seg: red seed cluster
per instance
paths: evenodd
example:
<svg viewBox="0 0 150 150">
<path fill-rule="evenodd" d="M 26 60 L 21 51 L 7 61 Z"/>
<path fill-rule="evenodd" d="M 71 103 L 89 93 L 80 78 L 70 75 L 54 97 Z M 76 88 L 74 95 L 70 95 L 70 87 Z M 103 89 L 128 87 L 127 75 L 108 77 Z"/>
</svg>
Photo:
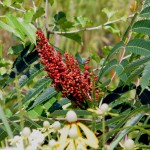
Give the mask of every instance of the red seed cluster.
<svg viewBox="0 0 150 150">
<path fill-rule="evenodd" d="M 63 97 L 71 97 L 71 100 L 74 100 L 76 104 L 80 104 L 81 102 L 85 102 L 85 99 L 91 100 L 92 89 L 92 85 L 91 78 L 92 74 L 90 71 L 90 66 L 88 66 L 88 60 L 85 64 L 83 72 L 82 72 L 76 59 L 74 58 L 66 52 L 64 55 L 64 61 L 62 58 L 61 54 L 54 49 L 48 42 L 43 33 L 40 29 L 36 32 L 37 36 L 37 47 L 39 55 L 41 59 L 41 63 L 45 66 L 44 70 L 47 71 L 48 75 L 53 81 L 54 86 L 57 91 L 61 91 L 63 95 Z M 95 81 L 97 77 L 95 75 Z M 96 91 L 96 96 L 98 96 L 97 93 Z"/>
</svg>

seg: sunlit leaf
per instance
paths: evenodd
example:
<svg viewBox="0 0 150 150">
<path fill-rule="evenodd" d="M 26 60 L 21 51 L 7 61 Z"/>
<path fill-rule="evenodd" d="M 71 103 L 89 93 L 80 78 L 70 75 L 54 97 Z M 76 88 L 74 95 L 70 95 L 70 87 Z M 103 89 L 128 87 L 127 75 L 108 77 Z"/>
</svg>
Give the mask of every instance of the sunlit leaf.
<svg viewBox="0 0 150 150">
<path fill-rule="evenodd" d="M 31 9 L 27 11 L 26 11 L 24 15 L 24 19 L 25 23 L 31 23 L 32 21 L 32 19 L 34 15 L 34 11 L 35 10 Z"/>
</svg>

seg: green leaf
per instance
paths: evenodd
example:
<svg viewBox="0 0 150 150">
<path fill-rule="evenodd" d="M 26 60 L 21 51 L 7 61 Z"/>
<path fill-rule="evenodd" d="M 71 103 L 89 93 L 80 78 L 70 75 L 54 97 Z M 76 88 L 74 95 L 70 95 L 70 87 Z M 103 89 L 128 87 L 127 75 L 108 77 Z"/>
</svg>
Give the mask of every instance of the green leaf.
<svg viewBox="0 0 150 150">
<path fill-rule="evenodd" d="M 27 10 L 24 15 L 24 22 L 27 23 L 31 23 L 32 21 L 33 16 L 34 14 L 34 10 L 32 9 L 28 10 Z"/>
<path fill-rule="evenodd" d="M 37 64 L 33 65 L 35 66 L 30 67 L 28 71 L 23 75 L 20 77 L 19 82 L 20 87 L 24 87 L 23 86 L 31 81 L 32 81 L 32 79 L 42 72 L 44 68 L 44 66 L 39 63 Z"/>
<path fill-rule="evenodd" d="M 124 45 L 123 41 L 121 41 L 115 45 L 107 57 L 107 61 L 114 53 L 117 53 L 119 49 L 121 49 Z"/>
<path fill-rule="evenodd" d="M 12 0 L 4 0 L 3 3 L 3 5 L 9 7 L 11 4 Z"/>
<path fill-rule="evenodd" d="M 130 72 L 135 69 L 142 65 L 148 61 L 150 60 L 150 56 L 145 56 L 147 57 L 144 57 L 140 59 L 138 59 L 133 62 L 128 64 L 125 68 L 122 74 L 125 73 Z"/>
<path fill-rule="evenodd" d="M 43 0 L 35 0 L 35 5 L 37 8 L 41 6 Z"/>
<path fill-rule="evenodd" d="M 139 33 L 146 34 L 150 35 L 150 20 L 141 20 L 139 21 L 138 21 L 133 25 L 132 30 L 135 32 Z"/>
<path fill-rule="evenodd" d="M 13 29 L 14 28 L 9 25 L 1 21 L 0 22 L 0 27 L 7 31 L 11 32 L 15 34 L 15 30 Z M 17 36 L 19 36 L 18 32 L 16 35 Z"/>
<path fill-rule="evenodd" d="M 144 9 L 150 6 L 150 0 L 144 0 L 143 3 L 142 7 L 143 5 L 143 9 Z"/>
<path fill-rule="evenodd" d="M 27 112 L 27 116 L 31 118 L 31 119 L 35 118 L 34 119 L 39 117 L 42 113 L 43 111 L 42 106 L 38 105 L 39 106 L 33 107 L 35 108 Z"/>
<path fill-rule="evenodd" d="M 116 44 L 106 58 L 103 64 L 102 68 L 99 72 L 98 74 L 98 78 L 97 82 L 100 80 L 103 68 L 105 67 L 106 63 L 111 56 L 115 53 L 117 53 L 119 49 L 121 49 L 124 45 L 123 41 L 120 41 L 120 42 Z"/>
<path fill-rule="evenodd" d="M 141 74 L 142 74 L 142 72 L 144 68 L 144 66 L 138 68 L 137 69 L 130 73 L 130 75 L 129 75 L 127 80 L 126 83 L 130 82 L 131 81 Z"/>
<path fill-rule="evenodd" d="M 50 4 L 52 6 L 54 2 L 54 0 L 48 0 L 48 1 Z"/>
<path fill-rule="evenodd" d="M 18 55 L 24 48 L 24 45 L 22 44 L 17 45 L 13 46 L 8 49 L 8 54 Z"/>
<path fill-rule="evenodd" d="M 92 21 L 88 18 L 87 17 L 79 16 L 80 17 L 75 17 L 74 20 L 75 20 L 73 26 L 80 26 L 84 28 L 85 27 L 88 25 L 92 25 Z"/>
<path fill-rule="evenodd" d="M 112 133 L 110 130 L 107 134 L 107 140 L 113 135 L 114 135 L 115 132 L 113 131 L 117 130 L 118 133 L 118 128 L 121 132 L 122 129 L 121 129 L 123 125 L 126 125 L 124 124 L 128 121 L 126 120 L 130 120 L 131 117 L 135 117 L 134 116 L 139 114 L 140 113 L 144 113 L 142 112 L 148 113 L 150 111 L 149 107 L 145 105 L 145 106 L 140 107 L 136 108 L 133 110 L 131 111 L 130 109 L 129 113 L 125 114 L 119 114 L 119 116 L 115 117 L 114 117 L 111 119 L 106 120 L 106 126 L 108 126 L 116 124 L 115 128 L 112 129 Z M 102 128 L 102 122 L 96 124 L 96 128 L 97 130 L 101 128 Z M 101 142 L 100 145 L 102 145 Z"/>
<path fill-rule="evenodd" d="M 6 129 L 7 133 L 9 137 L 9 138 L 13 138 L 13 134 L 8 122 L 3 110 L 2 106 L 0 104 L 0 118 L 1 118 Z"/>
<path fill-rule="evenodd" d="M 124 136 L 130 132 L 132 130 L 129 128 L 125 129 L 124 130 L 119 132 L 117 136 L 117 139 L 113 140 L 113 141 L 110 145 L 110 150 L 113 150 L 116 146 L 117 148 L 117 146 Z M 136 115 L 131 118 L 130 117 L 130 121 L 129 119 L 124 127 L 133 126 L 138 123 L 145 114 L 146 113 L 140 113 Z"/>
<path fill-rule="evenodd" d="M 113 32 L 112 33 L 117 35 L 120 36 L 120 30 L 115 27 L 114 24 L 108 24 L 104 26 L 104 29 L 108 30 L 109 32 Z"/>
<path fill-rule="evenodd" d="M 140 17 L 146 18 L 150 18 L 150 6 L 147 7 L 140 12 Z"/>
<path fill-rule="evenodd" d="M 116 73 L 124 83 L 127 79 L 128 78 L 126 74 L 120 75 L 124 69 L 124 66 L 120 64 L 115 68 Z"/>
<path fill-rule="evenodd" d="M 149 44 L 150 46 L 150 41 L 147 41 L 143 39 L 135 39 L 131 40 L 128 44 L 127 43 L 126 50 L 136 54 L 143 55 L 150 55 L 150 51 Z"/>
<path fill-rule="evenodd" d="M 49 101 L 44 104 L 43 107 L 47 110 L 51 108 L 56 101 L 56 98 L 54 97 L 52 97 Z"/>
<path fill-rule="evenodd" d="M 131 23 L 129 25 L 122 38 L 122 41 L 127 42 L 125 41 L 129 38 L 128 37 L 133 25 L 134 25 L 136 19 L 138 15 L 137 11 L 132 18 Z"/>
<path fill-rule="evenodd" d="M 34 97 L 40 93 L 42 93 L 40 92 L 44 89 L 50 84 L 51 80 L 50 78 L 43 78 L 41 79 L 37 82 L 36 83 L 33 88 L 28 91 L 27 95 L 23 98 L 22 102 L 23 104 L 30 100 L 30 99 L 34 99 Z"/>
<path fill-rule="evenodd" d="M 104 68 L 102 70 L 100 75 L 98 76 L 102 77 L 108 73 L 108 72 L 116 67 L 118 62 L 116 61 L 118 60 L 114 59 L 112 60 L 106 64 Z"/>
<path fill-rule="evenodd" d="M 36 30 L 37 30 L 33 24 L 24 22 L 25 21 L 19 20 L 21 29 L 27 36 L 32 43 L 36 44 Z"/>
<path fill-rule="evenodd" d="M 75 33 L 70 34 L 68 33 L 66 34 L 61 34 L 64 36 L 75 41 L 76 42 L 80 44 L 82 43 L 82 40 L 80 35 L 76 33 L 74 34 Z"/>
<path fill-rule="evenodd" d="M 99 56 L 96 52 L 93 51 L 91 55 L 92 55 L 91 58 L 97 62 L 95 63 L 98 63 L 99 64 L 101 60 Z"/>
<path fill-rule="evenodd" d="M 54 103 L 53 106 L 48 109 L 48 112 L 52 113 L 53 112 L 56 110 L 61 109 L 62 109 L 63 106 L 71 102 L 70 101 L 68 98 L 62 98 L 62 99 Z"/>
<path fill-rule="evenodd" d="M 124 117 L 126 117 L 126 114 L 121 114 L 118 116 L 114 117 L 111 119 L 106 120 L 106 126 L 115 124 L 123 120 Z M 96 128 L 97 130 L 101 128 L 102 128 L 102 122 L 96 124 Z"/>
<path fill-rule="evenodd" d="M 35 101 L 31 107 L 32 108 L 28 108 L 31 109 L 40 104 L 48 100 L 53 97 L 53 96 L 57 94 L 57 91 L 53 88 L 55 87 L 50 87 L 46 89 L 42 94 L 37 97 Z"/>
<path fill-rule="evenodd" d="M 108 20 L 117 12 L 112 10 L 105 8 L 101 11 L 103 12 L 107 15 L 108 19 Z"/>
<path fill-rule="evenodd" d="M 30 23 L 27 23 L 20 18 L 18 19 L 12 15 L 10 14 L 9 13 L 6 17 L 7 21 L 15 30 L 16 35 L 20 34 L 19 35 L 20 37 L 24 42 L 25 36 L 26 35 L 32 43 L 36 44 L 36 29 L 34 25 Z"/>
<path fill-rule="evenodd" d="M 34 21 L 38 18 L 42 16 L 45 12 L 44 8 L 43 7 L 39 7 L 33 16 L 33 21 Z"/>
<path fill-rule="evenodd" d="M 66 18 L 66 14 L 63 12 L 62 11 L 58 12 L 57 14 L 55 14 L 54 18 L 56 22 L 57 22 L 62 19 L 65 18 Z"/>
<path fill-rule="evenodd" d="M 34 120 L 33 122 L 31 118 L 30 120 L 30 114 L 29 117 L 25 116 L 24 115 L 25 121 L 26 124 L 27 120 L 29 122 L 33 125 L 31 126 L 34 126 L 35 129 L 35 127 L 38 128 L 42 128 L 42 127 L 39 123 L 38 121 L 37 124 Z M 38 109 L 39 107 L 36 108 Z M 37 111 L 38 111 L 38 110 L 37 110 Z"/>
<path fill-rule="evenodd" d="M 5 128 L 2 124 L 0 127 L 0 141 L 2 141 L 8 136 Z"/>
<path fill-rule="evenodd" d="M 140 83 L 142 88 L 142 92 L 149 84 L 150 74 L 150 62 L 149 62 L 145 64 L 145 66 L 144 70 L 140 79 Z"/>
<path fill-rule="evenodd" d="M 58 110 L 54 111 L 51 115 L 52 117 L 59 116 L 65 116 L 68 111 L 69 110 Z M 79 116 L 88 116 L 93 115 L 91 114 L 93 113 L 86 110 L 75 110 L 75 111 L 78 117 Z"/>
<path fill-rule="evenodd" d="M 18 20 L 17 19 L 17 18 L 10 14 L 9 13 L 6 17 L 7 22 L 10 26 L 14 28 L 15 32 L 14 34 L 17 36 L 18 34 L 19 36 L 23 42 L 25 38 L 25 35 Z"/>
<path fill-rule="evenodd" d="M 56 26 L 55 24 L 55 26 L 53 30 L 59 30 L 59 29 L 67 31 L 66 30 L 73 27 L 73 23 L 67 20 L 66 15 L 65 13 L 61 11 L 62 12 L 58 12 L 54 17 Z"/>
</svg>

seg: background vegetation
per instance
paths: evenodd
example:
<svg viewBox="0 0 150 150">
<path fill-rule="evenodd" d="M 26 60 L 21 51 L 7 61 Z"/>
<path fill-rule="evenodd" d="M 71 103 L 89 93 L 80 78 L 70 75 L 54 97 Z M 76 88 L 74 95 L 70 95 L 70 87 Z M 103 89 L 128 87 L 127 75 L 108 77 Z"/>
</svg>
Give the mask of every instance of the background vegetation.
<svg viewBox="0 0 150 150">
<path fill-rule="evenodd" d="M 48 120 L 51 124 L 56 120 L 63 120 L 60 124 L 65 124 L 64 120 L 67 110 L 74 109 L 81 121 L 92 129 L 99 141 L 99 150 L 109 145 L 109 149 L 127 149 L 124 145 L 126 139 L 133 139 L 135 144 L 134 148 L 143 149 L 149 149 L 150 134 L 149 129 L 150 118 L 149 113 L 149 106 L 150 102 L 149 95 L 149 78 L 150 80 L 149 61 L 150 56 L 149 41 L 150 29 L 149 25 L 150 1 L 135 0 L 108 0 L 66 0 L 65 2 L 62 0 L 55 1 L 51 0 L 42 1 L 37 0 L 33 1 L 12 0 L 12 1 L 4 0 L 0 2 L 0 83 L 0 100 L 0 111 L 1 117 L 0 136 L 1 146 L 5 146 L 5 138 L 12 138 L 20 132 L 26 125 L 32 129 L 42 127 L 43 121 Z M 52 46 L 63 55 L 66 50 L 77 59 L 81 69 L 83 69 L 85 60 L 90 58 L 90 66 L 92 66 L 91 72 L 99 76 L 96 82 L 91 78 L 93 89 L 91 95 L 94 100 L 92 101 L 85 100 L 88 104 L 87 108 L 80 107 L 75 108 L 74 101 L 68 97 L 63 97 L 61 92 L 53 88 L 53 79 L 45 78 L 48 74 L 43 70 L 44 66 L 40 62 L 36 47 L 37 43 L 35 31 L 40 28 L 45 34 Z M 102 103 L 107 103 L 110 109 L 104 114 L 97 112 L 97 109 L 101 109 Z M 99 97 L 96 101 L 94 93 L 95 87 L 99 90 Z"/>
</svg>

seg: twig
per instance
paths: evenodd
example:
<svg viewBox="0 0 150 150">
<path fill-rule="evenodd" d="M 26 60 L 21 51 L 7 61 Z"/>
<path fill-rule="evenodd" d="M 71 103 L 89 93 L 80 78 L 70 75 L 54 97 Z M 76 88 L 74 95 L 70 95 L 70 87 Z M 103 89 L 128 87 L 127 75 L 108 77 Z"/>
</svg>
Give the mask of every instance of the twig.
<svg viewBox="0 0 150 150">
<path fill-rule="evenodd" d="M 106 87 L 106 89 L 103 95 L 99 104 L 99 108 L 103 102 L 103 100 L 105 96 L 108 89 L 108 88 L 114 79 L 116 75 L 116 72 L 114 72 L 110 80 L 110 82 Z M 122 61 L 124 58 L 124 57 L 126 50 L 126 44 L 123 48 L 123 51 L 120 58 L 118 62 L 118 65 L 120 65 Z M 131 32 L 128 36 L 128 41 L 125 41 L 128 43 L 131 37 L 131 33 L 132 34 Z"/>
<path fill-rule="evenodd" d="M 48 0 L 46 0 L 45 5 L 45 24 L 47 36 L 47 39 L 49 39 L 50 33 L 49 35 L 48 28 L 48 10 L 49 6 L 48 8 L 49 4 L 48 6 Z"/>
<path fill-rule="evenodd" d="M 67 34 L 76 33 L 80 32 L 85 31 L 97 30 L 103 27 L 101 26 L 103 25 L 99 25 L 99 26 L 88 28 L 81 29 L 77 30 L 69 31 L 64 32 L 66 31 L 62 32 L 52 31 L 48 31 L 48 34 L 59 34 L 59 35 L 63 34 Z"/>
<path fill-rule="evenodd" d="M 60 121 L 64 121 L 67 119 L 65 118 L 45 118 L 49 120 Z M 89 122 L 93 122 L 93 120 L 91 119 L 82 118 L 78 118 L 78 121 L 84 121 Z M 12 120 L 14 121 L 9 120 L 9 122 L 20 123 L 20 119 L 18 120 Z M 44 120 L 39 118 L 37 119 L 32 119 L 32 121 L 37 122 L 42 120 Z M 99 119 L 97 119 L 96 122 L 101 122 L 101 120 Z M 3 125 L 3 122 L 1 122 L 0 125 Z M 26 119 L 25 118 L 25 120 L 26 120 Z"/>
<path fill-rule="evenodd" d="M 70 31 L 61 31 L 63 32 L 59 31 L 61 32 L 55 31 L 48 31 L 48 34 L 59 34 L 57 35 L 66 34 L 77 33 L 85 31 L 89 31 L 101 29 L 103 25 L 98 25 L 98 26 L 86 28 L 76 30 Z M 105 23 L 104 26 L 110 24 L 117 22 L 123 19 L 121 18 L 111 21 Z M 131 15 L 127 18 L 131 18 L 134 16 L 132 15 Z"/>
<path fill-rule="evenodd" d="M 27 11 L 11 6 L 6 6 L 8 7 L 15 10 L 20 11 L 24 13 Z M 3 5 L 3 2 L 0 1 L 0 5 Z"/>
</svg>

